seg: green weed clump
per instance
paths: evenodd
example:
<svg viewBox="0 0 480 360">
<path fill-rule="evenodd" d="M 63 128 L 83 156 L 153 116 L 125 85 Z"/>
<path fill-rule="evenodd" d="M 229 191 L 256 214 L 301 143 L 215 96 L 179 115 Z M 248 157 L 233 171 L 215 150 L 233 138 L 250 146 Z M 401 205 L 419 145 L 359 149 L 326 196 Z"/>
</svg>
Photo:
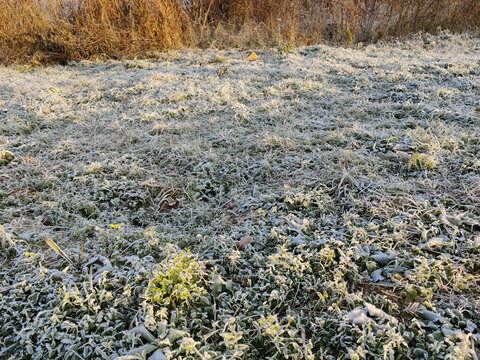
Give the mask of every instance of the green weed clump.
<svg viewBox="0 0 480 360">
<path fill-rule="evenodd" d="M 187 306 L 191 305 L 192 301 L 206 294 L 205 283 L 203 279 L 204 272 L 204 268 L 190 252 L 185 252 L 165 259 L 159 266 L 154 269 L 154 276 L 148 285 L 147 296 L 150 301 L 165 306 L 173 307 L 180 306 Z"/>
</svg>

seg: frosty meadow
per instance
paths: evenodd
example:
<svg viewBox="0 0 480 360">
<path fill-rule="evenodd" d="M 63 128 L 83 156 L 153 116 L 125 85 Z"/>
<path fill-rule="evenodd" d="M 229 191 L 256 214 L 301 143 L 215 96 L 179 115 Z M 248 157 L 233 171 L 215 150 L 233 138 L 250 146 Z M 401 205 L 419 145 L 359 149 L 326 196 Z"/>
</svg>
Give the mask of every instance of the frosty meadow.
<svg viewBox="0 0 480 360">
<path fill-rule="evenodd" d="M 286 46 L 256 51 L 258 60 L 244 61 L 249 52 L 197 50 L 157 53 L 153 60 L 86 61 L 43 67 L 35 63 L 0 68 L 0 359 L 479 359 L 480 344 L 480 37 L 440 31 L 437 35 L 422 35 L 406 41 L 346 48 L 321 45 L 301 47 Z"/>
</svg>

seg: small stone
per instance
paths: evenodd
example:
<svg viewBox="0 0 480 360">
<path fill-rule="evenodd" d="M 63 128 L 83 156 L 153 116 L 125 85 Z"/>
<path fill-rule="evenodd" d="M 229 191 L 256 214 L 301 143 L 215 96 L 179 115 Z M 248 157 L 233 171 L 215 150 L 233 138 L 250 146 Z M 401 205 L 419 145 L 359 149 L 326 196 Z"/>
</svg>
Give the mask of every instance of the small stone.
<svg viewBox="0 0 480 360">
<path fill-rule="evenodd" d="M 382 310 L 378 308 L 372 304 L 368 303 L 365 303 L 365 306 L 370 316 L 379 318 L 384 319 L 388 321 L 390 321 L 394 319 L 392 316 L 386 313 Z"/>
</svg>

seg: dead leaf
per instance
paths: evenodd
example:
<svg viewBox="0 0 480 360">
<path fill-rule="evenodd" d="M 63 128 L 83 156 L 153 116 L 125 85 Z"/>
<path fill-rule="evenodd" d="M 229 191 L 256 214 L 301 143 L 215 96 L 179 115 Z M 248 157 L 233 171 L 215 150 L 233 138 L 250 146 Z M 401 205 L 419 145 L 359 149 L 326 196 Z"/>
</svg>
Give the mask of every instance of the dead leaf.
<svg viewBox="0 0 480 360">
<path fill-rule="evenodd" d="M 55 252 L 61 256 L 71 264 L 73 264 L 73 263 L 63 250 L 52 240 L 50 239 L 46 239 L 45 241 L 47 245 L 51 247 Z"/>
<path fill-rule="evenodd" d="M 177 192 L 174 188 L 168 188 L 163 190 L 162 190 L 154 201 L 156 210 L 160 213 L 167 213 L 179 207 L 180 207 L 181 196 Z"/>
<path fill-rule="evenodd" d="M 52 112 L 48 109 L 43 109 L 42 112 L 44 114 L 49 114 Z"/>
<path fill-rule="evenodd" d="M 245 59 L 248 61 L 254 61 L 258 60 L 258 57 L 255 52 L 253 52 Z"/>
<path fill-rule="evenodd" d="M 236 244 L 237 248 L 242 249 L 244 249 L 246 246 L 254 241 L 252 237 L 246 237 L 241 241 Z"/>
</svg>

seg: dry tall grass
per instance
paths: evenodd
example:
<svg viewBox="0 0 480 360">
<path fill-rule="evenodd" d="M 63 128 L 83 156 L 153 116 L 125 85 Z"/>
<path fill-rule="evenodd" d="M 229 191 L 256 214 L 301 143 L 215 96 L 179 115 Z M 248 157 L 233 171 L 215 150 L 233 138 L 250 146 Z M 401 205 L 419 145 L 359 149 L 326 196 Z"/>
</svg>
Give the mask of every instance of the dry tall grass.
<svg viewBox="0 0 480 360">
<path fill-rule="evenodd" d="M 311 43 L 323 40 L 346 43 L 373 41 L 386 37 L 404 35 L 420 31 L 434 31 L 439 27 L 455 31 L 463 31 L 477 28 L 480 24 L 480 0 L 203 0 L 195 17 L 199 18 L 208 3 L 209 10 L 210 37 L 201 41 L 224 41 L 228 46 L 242 44 L 254 43 L 270 45 L 276 42 Z"/>
<path fill-rule="evenodd" d="M 38 61 L 66 61 L 100 55 L 119 57 L 131 54 L 137 54 L 149 49 L 162 49 L 176 47 L 186 43 L 191 36 L 190 20 L 176 0 L 6 0 L 0 2 L 0 57 L 3 62 L 9 62 L 33 58 Z"/>
<path fill-rule="evenodd" d="M 385 37 L 403 35 L 419 31 L 434 31 L 438 26 L 455 31 L 471 30 L 480 26 L 480 0 L 193 0 L 189 1 L 165 0 L 0 0 L 0 61 L 4 63 L 29 60 L 62 62 L 95 56 L 123 57 L 130 55 L 146 55 L 149 51 L 186 46 L 209 46 L 226 47 L 265 46 L 289 43 L 294 44 L 307 44 L 323 41 L 347 44 L 363 41 L 375 41 Z"/>
</svg>

